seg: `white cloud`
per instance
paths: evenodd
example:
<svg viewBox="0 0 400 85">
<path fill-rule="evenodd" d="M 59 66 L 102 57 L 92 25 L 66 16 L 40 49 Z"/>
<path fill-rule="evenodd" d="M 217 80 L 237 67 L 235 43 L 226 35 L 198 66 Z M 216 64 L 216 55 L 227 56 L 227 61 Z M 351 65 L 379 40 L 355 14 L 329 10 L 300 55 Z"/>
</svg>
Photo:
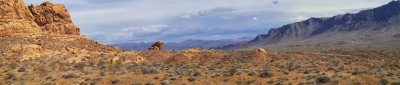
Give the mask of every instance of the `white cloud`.
<svg viewBox="0 0 400 85">
<path fill-rule="evenodd" d="M 233 11 L 236 9 L 231 8 L 218 7 L 214 8 L 209 9 L 196 12 L 196 13 L 184 15 L 180 17 L 187 19 L 198 17 L 207 16 L 211 15 L 216 14 L 224 13 Z"/>
<path fill-rule="evenodd" d="M 190 15 L 184 15 L 180 17 L 187 19 L 189 19 L 193 17 Z"/>
<path fill-rule="evenodd" d="M 310 17 L 302 16 L 296 16 L 289 18 L 289 21 L 295 22 L 305 20 L 309 18 Z"/>
<path fill-rule="evenodd" d="M 258 20 L 258 18 L 256 17 L 251 18 L 254 20 Z"/>
<path fill-rule="evenodd" d="M 123 28 L 122 31 L 125 32 L 129 32 L 144 33 L 157 33 L 161 32 L 161 30 L 166 28 L 169 26 L 167 25 L 150 25 L 152 26 L 148 26 L 134 27 L 135 26 L 131 27 Z"/>
</svg>

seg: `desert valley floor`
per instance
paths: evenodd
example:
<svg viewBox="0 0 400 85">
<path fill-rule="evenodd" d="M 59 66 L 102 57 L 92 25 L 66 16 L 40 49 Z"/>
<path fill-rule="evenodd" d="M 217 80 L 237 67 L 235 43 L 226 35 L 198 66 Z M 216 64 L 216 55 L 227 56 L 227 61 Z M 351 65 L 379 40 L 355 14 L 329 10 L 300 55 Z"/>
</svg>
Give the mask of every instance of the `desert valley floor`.
<svg viewBox="0 0 400 85">
<path fill-rule="evenodd" d="M 14 57 L 1 57 L 0 60 L 0 84 L 3 85 L 29 85 L 33 84 L 40 85 L 107 85 L 111 84 L 124 85 L 222 85 L 317 85 L 323 84 L 328 85 L 388 85 L 386 84 L 396 85 L 400 85 L 400 62 L 400 52 L 396 51 L 379 51 L 357 50 L 336 50 L 317 52 L 276 52 L 268 51 L 264 53 L 256 51 L 226 51 L 204 50 L 189 50 L 179 51 L 164 50 L 160 51 L 153 51 L 133 52 L 144 57 L 144 61 L 140 63 L 130 62 L 130 59 L 106 56 L 102 55 L 90 56 L 86 56 L 80 61 L 67 56 L 55 58 L 44 56 L 30 60 L 20 61 Z"/>
</svg>

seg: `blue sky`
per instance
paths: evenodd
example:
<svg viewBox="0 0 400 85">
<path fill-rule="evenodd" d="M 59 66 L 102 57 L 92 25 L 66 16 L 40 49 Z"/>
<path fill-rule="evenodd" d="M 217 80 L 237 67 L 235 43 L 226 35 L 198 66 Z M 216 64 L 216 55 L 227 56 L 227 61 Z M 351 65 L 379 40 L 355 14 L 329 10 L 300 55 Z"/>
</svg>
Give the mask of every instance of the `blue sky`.
<svg viewBox="0 0 400 85">
<path fill-rule="evenodd" d="M 73 18 L 74 23 L 78 25 L 81 29 L 81 34 L 98 41 L 106 43 L 149 42 L 159 40 L 163 40 L 169 42 L 177 42 L 189 39 L 215 40 L 222 39 L 235 39 L 245 37 L 253 37 L 259 34 L 266 34 L 270 28 L 276 28 L 282 25 L 303 20 L 312 17 L 327 17 L 347 13 L 354 13 L 364 9 L 373 8 L 390 2 L 392 0 L 51 0 L 52 2 L 66 5 Z M 45 0 L 25 0 L 26 4 L 39 4 Z"/>
</svg>

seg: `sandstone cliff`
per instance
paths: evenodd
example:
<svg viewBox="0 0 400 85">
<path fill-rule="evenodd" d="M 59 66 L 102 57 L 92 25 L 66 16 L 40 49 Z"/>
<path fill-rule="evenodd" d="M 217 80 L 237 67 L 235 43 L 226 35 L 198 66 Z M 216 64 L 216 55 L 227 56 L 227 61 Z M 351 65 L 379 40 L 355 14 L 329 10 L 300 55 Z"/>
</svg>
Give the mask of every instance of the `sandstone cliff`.
<svg viewBox="0 0 400 85">
<path fill-rule="evenodd" d="M 70 15 L 67 11 L 64 5 L 58 4 L 53 4 L 50 2 L 46 2 L 40 5 L 33 5 L 29 6 L 29 8 L 25 6 L 25 3 L 21 0 L 1 0 L 0 3 L 0 36 L 8 35 L 13 34 L 39 34 L 44 33 L 57 34 L 80 35 L 80 29 L 75 25 L 73 23 Z"/>
<path fill-rule="evenodd" d="M 77 63 L 81 62 L 101 58 L 98 56 L 108 56 L 102 58 L 107 59 L 115 57 L 121 59 L 125 62 L 137 63 L 143 61 L 142 57 L 138 55 L 134 52 L 123 51 L 111 46 L 104 45 L 95 41 L 79 35 L 79 28 L 72 23 L 71 17 L 64 6 L 60 4 L 53 4 L 48 2 L 38 5 L 25 6 L 24 0 L 0 0 L 0 54 L 1 58 L 10 58 L 9 61 L 17 61 L 34 60 L 39 58 L 44 61 L 57 61 L 71 63 Z"/>
<path fill-rule="evenodd" d="M 45 32 L 56 34 L 63 34 L 80 35 L 80 29 L 75 25 L 73 23 L 71 19 L 71 17 L 64 5 L 60 4 L 54 4 L 50 2 L 46 1 L 48 2 L 43 3 L 40 5 L 32 5 L 28 7 L 32 14 L 35 18 L 35 20 L 34 20 L 42 29 Z"/>
<path fill-rule="evenodd" d="M 21 0 L 1 0 L 0 3 L 0 36 L 12 34 L 26 33 L 30 33 L 34 34 L 42 32 L 41 31 L 37 24 L 34 22 L 33 21 L 34 18 L 31 13 L 25 5 L 23 1 Z"/>
</svg>

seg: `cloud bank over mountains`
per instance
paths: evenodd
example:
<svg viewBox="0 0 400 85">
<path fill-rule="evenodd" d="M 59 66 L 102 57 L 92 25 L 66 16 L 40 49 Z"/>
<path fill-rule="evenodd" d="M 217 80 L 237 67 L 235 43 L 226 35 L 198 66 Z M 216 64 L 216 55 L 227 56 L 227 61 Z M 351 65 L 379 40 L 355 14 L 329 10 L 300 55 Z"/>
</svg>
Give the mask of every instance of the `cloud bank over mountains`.
<svg viewBox="0 0 400 85">
<path fill-rule="evenodd" d="M 225 39 L 236 39 L 236 38 L 253 36 L 267 32 L 269 28 L 275 28 L 288 23 L 300 21 L 312 17 L 325 17 L 340 14 L 357 12 L 364 9 L 376 7 L 384 4 L 392 0 L 52 0 L 52 2 L 65 4 L 73 17 L 73 20 L 81 29 L 82 34 L 104 43 L 148 42 L 159 40 L 164 40 L 168 42 L 174 42 L 183 41 L 187 39 L 202 39 L 206 40 Z M 38 4 L 44 1 L 40 0 L 25 0 L 25 4 Z"/>
</svg>

